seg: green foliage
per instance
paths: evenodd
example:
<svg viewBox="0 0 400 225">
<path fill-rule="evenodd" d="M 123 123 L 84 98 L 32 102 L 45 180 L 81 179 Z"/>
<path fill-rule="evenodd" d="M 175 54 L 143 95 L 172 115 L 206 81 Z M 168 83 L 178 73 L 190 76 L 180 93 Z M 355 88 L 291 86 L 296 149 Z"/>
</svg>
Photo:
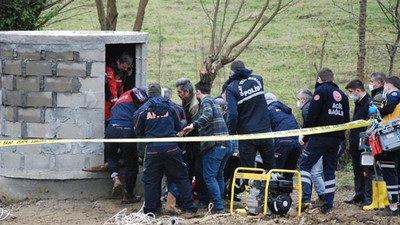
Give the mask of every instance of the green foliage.
<svg viewBox="0 0 400 225">
<path fill-rule="evenodd" d="M 8 31 L 9 30 L 33 30 L 40 29 L 44 23 L 48 21 L 59 13 L 59 6 L 55 6 L 50 9 L 43 15 L 43 12 L 48 4 L 48 0 L 7 0 L 2 2 L 1 6 L 0 15 L 0 30 Z"/>
</svg>

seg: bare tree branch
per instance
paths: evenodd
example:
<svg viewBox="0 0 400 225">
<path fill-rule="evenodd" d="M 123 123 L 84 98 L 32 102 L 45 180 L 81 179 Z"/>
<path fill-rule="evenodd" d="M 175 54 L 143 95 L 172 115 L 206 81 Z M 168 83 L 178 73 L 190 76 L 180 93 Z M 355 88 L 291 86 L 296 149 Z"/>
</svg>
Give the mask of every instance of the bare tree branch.
<svg viewBox="0 0 400 225">
<path fill-rule="evenodd" d="M 216 5 L 214 11 L 213 23 L 211 33 L 211 38 L 209 54 L 211 56 L 215 56 L 215 50 L 214 46 L 215 46 L 216 31 L 217 21 L 219 9 L 220 0 L 217 0 Z"/>
<path fill-rule="evenodd" d="M 237 11 L 235 15 L 235 17 L 230 26 L 228 30 L 225 34 L 224 38 L 222 42 L 218 47 L 216 55 L 217 56 L 219 55 L 228 38 L 230 34 L 233 29 L 233 28 L 236 23 L 237 19 L 238 19 L 241 12 L 242 8 L 244 4 L 244 0 L 241 0 L 241 2 Z"/>
<path fill-rule="evenodd" d="M 200 2 L 203 10 L 208 18 L 210 20 L 208 21 L 213 21 L 213 19 L 211 18 L 210 14 L 206 8 L 205 3 L 204 4 L 203 0 L 200 1 Z M 211 28 L 211 23 L 210 26 Z"/>
<path fill-rule="evenodd" d="M 224 29 L 225 22 L 227 9 L 229 2 L 229 0 L 225 0 L 225 2 L 223 14 L 222 24 L 221 25 L 219 38 L 219 42 L 218 46 L 220 46 L 222 42 L 222 37 Z"/>
<path fill-rule="evenodd" d="M 69 1 L 60 7 L 61 8 L 56 9 L 56 13 L 59 14 L 60 12 L 61 11 L 75 0 L 69 0 Z M 53 17 L 49 17 L 47 18 L 39 23 L 40 24 L 36 25 L 36 29 L 37 28 L 44 26 L 44 24 L 48 23 Z M 57 1 L 55 2 L 59 2 L 61 1 Z"/>
<path fill-rule="evenodd" d="M 133 31 L 140 31 L 142 27 L 144 19 L 145 14 L 145 10 L 149 0 L 140 0 L 136 16 L 135 22 L 133 27 Z"/>
<path fill-rule="evenodd" d="M 63 1 L 65 0 L 57 0 L 55 1 L 50 3 L 46 5 L 43 9 L 44 10 L 46 10 L 62 2 Z M 32 2 L 32 6 L 33 5 L 37 2 Z"/>
<path fill-rule="evenodd" d="M 84 8 L 92 7 L 95 5 L 91 4 L 86 4 L 78 6 L 77 6 L 70 8 L 67 9 L 62 11 L 61 13 L 60 11 L 58 15 L 61 15 L 66 13 L 77 9 Z"/>
<path fill-rule="evenodd" d="M 64 18 L 52 21 L 46 24 L 47 26 L 50 25 L 60 22 L 70 19 L 74 17 L 86 14 L 87 14 L 91 11 L 86 11 L 84 12 L 75 14 Z"/>
<path fill-rule="evenodd" d="M 225 52 L 223 56 L 223 58 L 227 58 L 234 48 L 240 44 L 249 37 L 249 36 L 253 31 L 261 19 L 269 4 L 269 0 L 267 0 L 264 6 L 252 26 L 245 35 L 244 34 L 241 38 L 229 45 Z M 279 0 L 279 5 L 281 1 L 282 0 Z"/>
<path fill-rule="evenodd" d="M 333 5 L 338 8 L 344 11 L 345 12 L 349 13 L 348 14 L 353 16 L 354 22 L 358 22 L 358 15 L 353 12 L 346 9 L 345 9 L 339 5 L 333 0 L 332 1 Z"/>
<path fill-rule="evenodd" d="M 263 29 L 266 25 L 270 23 L 272 19 L 276 16 L 281 9 L 281 6 L 282 0 L 279 0 L 278 5 L 272 15 L 265 21 L 263 23 L 256 31 L 248 41 L 239 49 L 237 53 L 232 56 L 233 60 L 232 61 L 238 57 L 243 51 L 244 49 L 248 47 L 248 46 L 258 35 Z"/>
</svg>

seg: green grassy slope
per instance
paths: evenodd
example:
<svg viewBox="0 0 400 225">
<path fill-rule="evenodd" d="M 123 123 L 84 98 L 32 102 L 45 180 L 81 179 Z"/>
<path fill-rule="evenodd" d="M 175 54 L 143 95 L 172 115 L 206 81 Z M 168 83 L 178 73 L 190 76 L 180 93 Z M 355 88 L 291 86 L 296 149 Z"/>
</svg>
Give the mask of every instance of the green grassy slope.
<svg viewBox="0 0 400 225">
<path fill-rule="evenodd" d="M 315 70 L 312 63 L 319 64 L 321 48 L 325 32 L 329 33 L 326 46 L 326 53 L 323 65 L 332 69 L 335 73 L 337 82 L 343 89 L 347 82 L 356 77 L 355 73 L 357 58 L 357 18 L 352 16 L 335 6 L 331 0 L 301 0 L 295 5 L 277 16 L 261 33 L 239 58 L 245 62 L 247 67 L 253 69 L 254 73 L 262 75 L 265 80 L 265 91 L 275 93 L 279 99 L 290 106 L 295 107 L 297 90 L 304 87 L 313 88 L 315 80 Z M 199 1 L 189 0 L 151 0 L 148 5 L 143 30 L 150 33 L 148 65 L 149 81 L 161 81 L 163 85 L 173 87 L 176 80 L 181 77 L 187 77 L 197 82 L 199 68 L 207 52 L 209 43 L 210 29 Z M 393 29 L 384 17 L 375 1 L 369 1 L 368 14 L 368 31 L 372 31 L 376 36 L 368 32 L 368 46 L 366 72 L 381 71 L 387 72 L 389 60 L 385 47 L 380 40 L 384 39 L 389 40 L 394 40 Z M 44 30 L 99 30 L 96 9 L 92 0 L 76 0 L 74 6 L 85 4 L 91 4 L 90 8 L 75 10 L 86 13 L 61 22 L 50 25 Z M 138 0 L 118 0 L 119 17 L 117 30 L 131 30 L 135 16 Z M 223 82 L 228 76 L 229 68 L 222 69 L 214 84 L 213 94 L 218 94 Z M 349 0 L 333 0 L 337 4 L 358 14 L 358 1 L 354 0 L 352 5 L 348 5 Z M 245 16 L 254 15 L 254 11 L 260 7 L 261 0 L 251 0 L 247 7 Z M 252 21 L 240 23 L 240 29 L 235 29 L 230 41 L 234 40 L 244 33 Z M 160 76 L 158 59 L 160 37 L 162 41 Z M 395 75 L 400 70 L 395 65 Z M 205 1 L 212 4 L 212 0 Z"/>
</svg>

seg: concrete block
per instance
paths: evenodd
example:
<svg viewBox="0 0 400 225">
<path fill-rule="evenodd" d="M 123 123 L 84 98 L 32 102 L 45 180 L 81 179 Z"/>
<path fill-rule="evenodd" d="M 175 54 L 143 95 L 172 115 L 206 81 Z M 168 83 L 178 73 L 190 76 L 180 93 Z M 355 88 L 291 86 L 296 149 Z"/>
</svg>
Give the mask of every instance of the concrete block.
<svg viewBox="0 0 400 225">
<path fill-rule="evenodd" d="M 93 133 L 89 136 L 92 138 L 98 138 L 100 139 L 104 137 L 104 132 L 105 130 L 104 123 L 94 123 L 96 124 L 92 124 L 93 128 Z"/>
<path fill-rule="evenodd" d="M 16 77 L 16 89 L 20 90 L 33 91 L 40 91 L 40 78 L 35 76 L 36 77 Z"/>
<path fill-rule="evenodd" d="M 5 60 L 3 73 L 6 74 L 19 75 L 23 74 L 21 72 L 21 60 Z"/>
<path fill-rule="evenodd" d="M 27 106 L 39 107 L 48 106 L 46 107 L 51 107 L 53 102 L 52 92 L 28 92 L 27 95 Z"/>
<path fill-rule="evenodd" d="M 52 138 L 50 126 L 50 124 L 46 123 L 31 123 L 27 122 L 26 125 L 26 137 L 29 138 Z"/>
<path fill-rule="evenodd" d="M 83 92 L 85 103 L 84 101 L 84 106 L 87 108 L 100 108 L 104 107 L 104 97 L 105 99 L 103 92 L 98 92 L 87 91 Z"/>
<path fill-rule="evenodd" d="M 90 167 L 103 164 L 104 162 L 104 155 L 102 154 L 99 154 L 95 155 L 90 155 L 89 158 L 89 166 L 87 167 Z"/>
<path fill-rule="evenodd" d="M 4 90 L 3 94 L 5 94 L 4 105 L 18 106 L 22 106 L 23 104 L 23 95 L 21 91 L 16 91 Z"/>
<path fill-rule="evenodd" d="M 41 75 L 48 76 L 52 75 L 52 68 L 51 70 L 52 63 L 49 61 L 27 61 L 26 64 L 26 75 Z"/>
<path fill-rule="evenodd" d="M 72 78 L 64 77 L 45 77 L 44 82 L 44 91 L 48 91 L 65 92 L 71 92 L 72 90 Z"/>
<path fill-rule="evenodd" d="M 57 155 L 56 158 L 56 169 L 59 170 L 73 171 L 80 170 L 83 168 L 84 168 L 84 155 L 70 155 L 66 154 L 64 155 Z"/>
<path fill-rule="evenodd" d="M 105 73 L 105 63 L 103 62 L 93 62 L 91 66 L 91 72 L 90 77 L 103 77 L 104 79 Z"/>
<path fill-rule="evenodd" d="M 80 56 L 81 60 L 88 61 L 99 61 L 104 62 L 105 60 L 105 50 L 104 48 L 102 49 L 98 49 L 84 50 L 80 51 Z"/>
<path fill-rule="evenodd" d="M 42 150 L 41 152 L 42 154 L 51 156 L 63 154 L 70 154 L 72 149 L 72 143 L 58 143 L 56 144 L 52 144 L 42 145 Z M 54 165 L 55 163 L 55 158 L 54 160 Z M 55 165 L 54 168 L 55 170 Z"/>
<path fill-rule="evenodd" d="M 37 170 L 49 169 L 50 167 L 50 157 L 45 155 L 39 154 L 27 154 L 29 155 L 25 155 L 25 169 L 30 170 L 30 169 Z"/>
<path fill-rule="evenodd" d="M 14 153 L 9 153 L 5 152 L 1 154 L 3 166 L 3 168 L 12 169 L 18 169 L 20 168 L 21 158 L 20 154 Z"/>
<path fill-rule="evenodd" d="M 7 90 L 14 90 L 14 75 L 2 75 L 1 78 L 1 87 Z"/>
<path fill-rule="evenodd" d="M 41 58 L 41 53 L 40 51 L 36 51 L 32 49 L 19 49 L 18 52 L 18 59 L 38 60 L 42 59 Z"/>
<path fill-rule="evenodd" d="M 19 121 L 23 120 L 27 122 L 41 123 L 41 109 L 35 108 L 19 108 L 18 111 L 18 119 Z"/>
<path fill-rule="evenodd" d="M 16 112 L 16 108 L 14 107 L 1 107 L 3 118 L 4 119 L 10 122 L 15 122 L 17 121 Z"/>
<path fill-rule="evenodd" d="M 84 147 L 80 149 L 82 149 L 82 153 L 88 155 L 88 154 L 90 155 L 95 154 L 93 155 L 99 154 L 103 154 L 104 152 L 104 144 L 102 143 L 86 143 L 88 144 Z"/>
<path fill-rule="evenodd" d="M 72 93 L 74 94 L 68 93 L 58 93 L 57 96 L 57 107 L 70 107 L 74 108 L 85 107 L 85 96 L 81 93 Z"/>
<path fill-rule="evenodd" d="M 57 67 L 57 76 L 72 76 L 85 77 L 86 75 L 86 62 L 58 62 Z"/>
<path fill-rule="evenodd" d="M 82 115 L 78 113 L 77 109 L 67 108 L 49 108 L 45 109 L 45 121 L 52 123 L 54 123 L 57 121 L 61 123 L 75 123 L 75 119 L 74 118 L 78 116 L 82 116 Z"/>
<path fill-rule="evenodd" d="M 88 125 L 83 123 L 79 124 L 68 124 L 64 123 L 62 124 L 61 124 L 58 131 L 56 135 L 57 138 L 86 138 L 86 126 Z"/>
<path fill-rule="evenodd" d="M 13 59 L 13 50 L 1 50 L 0 48 L 0 55 L 2 58 L 9 59 Z"/>
<path fill-rule="evenodd" d="M 0 77 L 3 73 L 3 69 L 2 62 L 3 62 L 1 58 L 0 59 Z"/>
<path fill-rule="evenodd" d="M 96 123 L 103 123 L 105 115 L 104 114 L 104 108 L 94 109 L 79 108 L 76 112 L 73 112 L 79 115 L 79 121 L 84 121 L 91 124 Z"/>
<path fill-rule="evenodd" d="M 82 86 L 81 85 L 80 91 L 82 92 L 87 91 L 100 92 L 104 92 L 104 88 L 105 84 L 104 77 L 96 77 L 94 78 L 88 77 L 86 78 L 79 78 L 79 80 Z"/>
<path fill-rule="evenodd" d="M 16 151 L 17 153 L 28 154 L 40 154 L 42 150 L 40 144 L 36 144 L 34 145 L 24 145 L 16 146 Z"/>
<path fill-rule="evenodd" d="M 51 51 L 47 51 L 46 54 L 46 59 L 50 59 L 63 60 L 68 60 L 72 61 L 73 59 L 73 51 L 63 51 L 57 52 Z"/>
<path fill-rule="evenodd" d="M 20 138 L 21 136 L 21 124 L 17 122 L 10 122 L 6 121 L 4 122 L 5 130 L 5 136 L 9 136 L 13 138 Z"/>
</svg>

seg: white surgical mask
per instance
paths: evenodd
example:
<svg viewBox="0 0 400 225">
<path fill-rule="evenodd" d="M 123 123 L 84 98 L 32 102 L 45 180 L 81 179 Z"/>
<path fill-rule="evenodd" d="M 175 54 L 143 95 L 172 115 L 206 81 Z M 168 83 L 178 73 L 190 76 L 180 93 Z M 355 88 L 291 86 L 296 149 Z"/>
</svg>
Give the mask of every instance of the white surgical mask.
<svg viewBox="0 0 400 225">
<path fill-rule="evenodd" d="M 355 102 L 358 101 L 359 98 L 353 94 L 351 94 L 350 93 L 349 98 Z"/>
<path fill-rule="evenodd" d="M 370 91 L 374 90 L 374 85 L 373 84 L 369 84 L 368 86 Z"/>
<path fill-rule="evenodd" d="M 297 101 L 297 107 L 300 108 L 302 107 L 301 101 Z"/>
</svg>

